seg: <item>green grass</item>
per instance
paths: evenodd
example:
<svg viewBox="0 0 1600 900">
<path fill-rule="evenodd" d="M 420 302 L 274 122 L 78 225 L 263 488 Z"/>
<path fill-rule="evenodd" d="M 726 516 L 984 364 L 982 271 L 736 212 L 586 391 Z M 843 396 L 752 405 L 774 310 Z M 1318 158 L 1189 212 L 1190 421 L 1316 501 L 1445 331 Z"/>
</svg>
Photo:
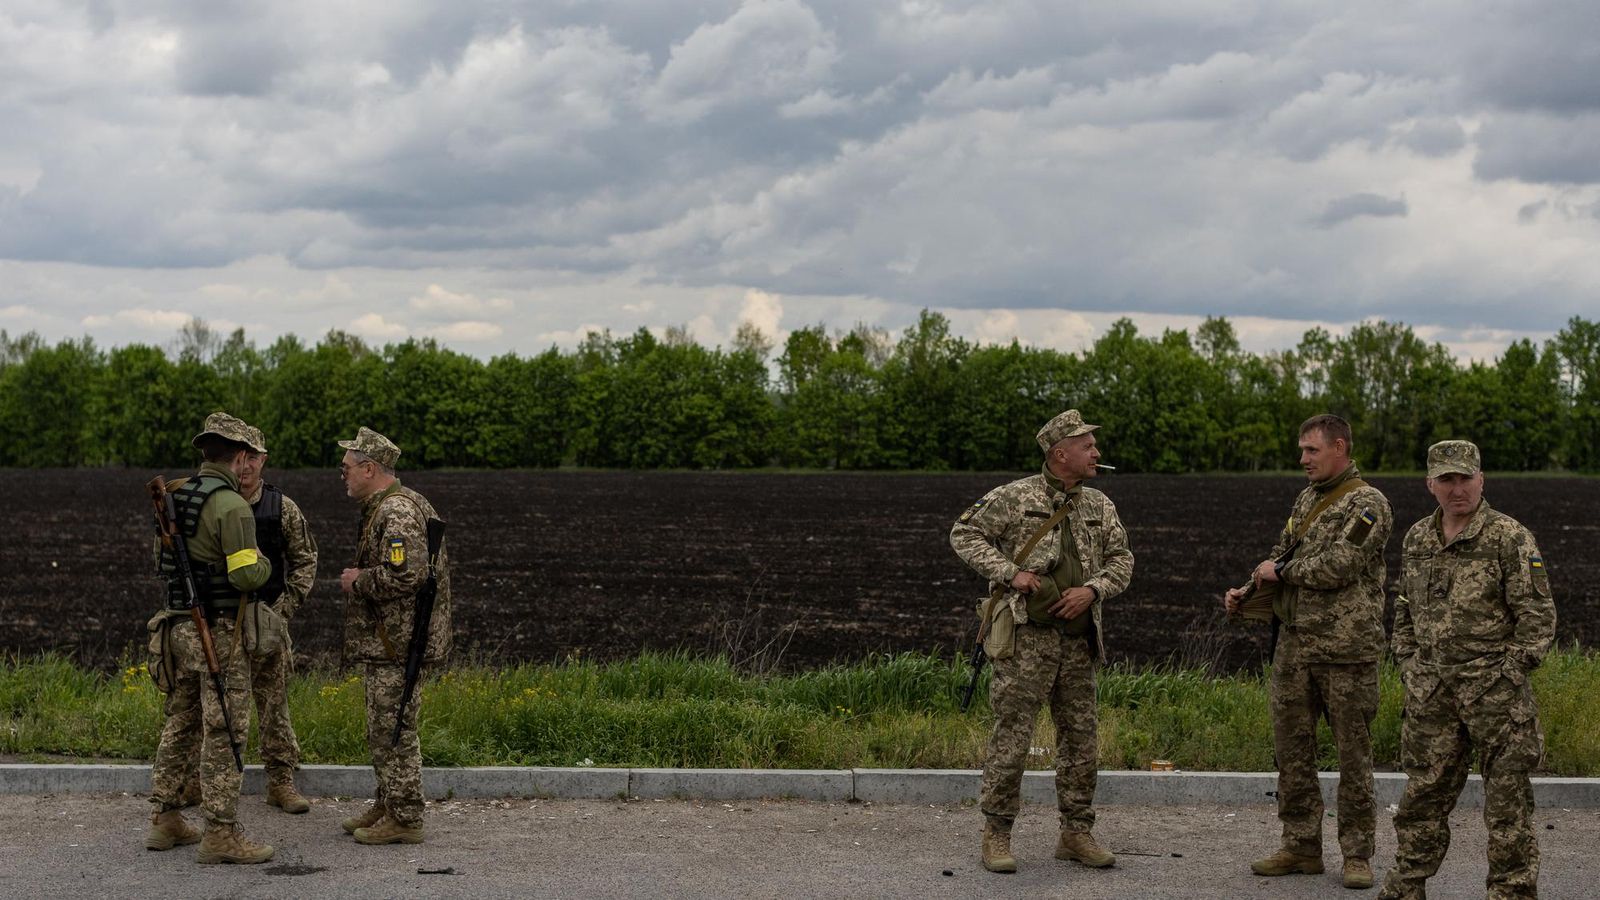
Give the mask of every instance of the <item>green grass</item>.
<svg viewBox="0 0 1600 900">
<path fill-rule="evenodd" d="M 899 654 L 790 675 L 747 676 L 723 659 L 649 653 L 623 662 L 452 668 L 425 684 L 421 723 L 425 763 L 438 766 L 500 765 L 825 768 L 975 768 L 980 766 L 989 723 L 986 672 L 972 711 L 962 714 L 957 704 L 968 675 L 963 665 L 930 656 Z M 1104 670 L 1100 679 L 1100 766 L 1143 769 L 1162 758 L 1186 770 L 1270 771 L 1273 767 L 1266 683 L 1260 675 L 1209 676 L 1197 671 L 1158 667 Z M 32 758 L 150 759 L 162 724 L 161 697 L 139 664 L 109 675 L 80 669 L 59 657 L 0 661 L 0 753 Z M 1547 773 L 1572 776 L 1600 775 L 1600 654 L 1569 649 L 1554 651 L 1533 678 L 1547 739 Z M 294 677 L 289 690 L 292 715 L 306 763 L 366 764 L 362 688 L 359 677 L 313 672 Z M 1374 757 L 1380 768 L 1398 765 L 1401 690 L 1397 674 L 1386 664 L 1381 673 L 1382 702 L 1374 730 Z M 1052 767 L 1053 728 L 1041 715 L 1030 762 L 1041 769 Z M 1322 765 L 1332 769 L 1335 758 L 1331 737 L 1322 726 Z"/>
</svg>

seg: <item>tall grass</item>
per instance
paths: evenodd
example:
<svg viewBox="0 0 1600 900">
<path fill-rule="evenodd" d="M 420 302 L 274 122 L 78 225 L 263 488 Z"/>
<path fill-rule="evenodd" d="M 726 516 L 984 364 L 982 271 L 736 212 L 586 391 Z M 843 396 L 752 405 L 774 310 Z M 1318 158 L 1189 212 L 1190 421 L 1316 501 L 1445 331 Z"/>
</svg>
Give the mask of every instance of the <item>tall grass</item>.
<svg viewBox="0 0 1600 900">
<path fill-rule="evenodd" d="M 506 765 L 828 768 L 870 767 L 969 768 L 980 767 L 989 721 L 986 671 L 971 712 L 957 708 L 969 674 L 962 664 L 922 654 L 887 656 L 790 675 L 748 676 L 723 658 L 646 653 L 622 662 L 454 668 L 427 681 L 421 715 L 425 761 L 429 766 Z M 1269 771 L 1273 766 L 1266 681 L 1256 673 L 1217 678 L 1186 668 L 1112 668 L 1102 671 L 1099 682 L 1099 754 L 1103 768 L 1146 768 L 1153 759 L 1168 759 L 1184 770 Z M 0 661 L 0 753 L 36 758 L 148 759 L 153 755 L 162 720 L 161 698 L 141 666 L 129 665 L 112 676 L 83 670 L 57 657 Z M 1546 771 L 1559 775 L 1600 776 L 1600 654 L 1569 649 L 1554 652 L 1533 678 L 1547 740 Z M 289 704 L 306 763 L 366 764 L 361 680 L 355 676 L 310 672 L 291 679 Z M 1391 666 L 1381 671 L 1382 700 L 1373 736 L 1375 761 L 1392 768 L 1398 759 L 1401 687 Z M 1031 764 L 1052 767 L 1053 727 L 1041 714 Z M 1332 769 L 1336 755 L 1325 725 L 1321 735 L 1322 765 Z"/>
</svg>

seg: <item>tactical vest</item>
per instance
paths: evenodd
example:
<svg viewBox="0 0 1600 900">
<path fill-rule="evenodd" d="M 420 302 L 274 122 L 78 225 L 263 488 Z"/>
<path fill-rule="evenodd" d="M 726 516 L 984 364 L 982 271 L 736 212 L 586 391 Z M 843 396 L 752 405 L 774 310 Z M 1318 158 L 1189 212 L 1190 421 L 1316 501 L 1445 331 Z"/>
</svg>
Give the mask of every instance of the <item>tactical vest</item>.
<svg viewBox="0 0 1600 900">
<path fill-rule="evenodd" d="M 254 599 L 274 605 L 285 591 L 285 566 L 284 562 L 286 545 L 282 522 L 282 504 L 283 496 L 281 490 L 270 484 L 264 484 L 259 498 L 253 509 L 258 547 L 261 554 L 271 562 L 271 573 L 267 582 L 254 593 Z"/>
<path fill-rule="evenodd" d="M 213 475 L 201 475 L 189 479 L 172 492 L 178 527 L 186 539 L 192 539 L 198 532 L 201 511 L 206 501 L 219 490 L 232 489 L 226 479 Z M 225 562 L 204 563 L 191 556 L 190 561 L 199 598 L 213 610 L 231 610 L 237 608 L 241 593 L 229 580 Z M 159 563 L 161 573 L 167 578 L 167 608 L 173 610 L 187 609 L 187 594 L 180 576 L 174 551 L 162 545 Z"/>
</svg>

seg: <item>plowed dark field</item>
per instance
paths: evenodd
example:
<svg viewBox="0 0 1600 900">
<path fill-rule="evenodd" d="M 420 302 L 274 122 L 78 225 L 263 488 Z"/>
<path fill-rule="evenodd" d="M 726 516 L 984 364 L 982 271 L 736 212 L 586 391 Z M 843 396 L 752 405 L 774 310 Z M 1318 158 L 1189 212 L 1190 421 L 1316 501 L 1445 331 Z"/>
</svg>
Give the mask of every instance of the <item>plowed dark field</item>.
<svg viewBox="0 0 1600 900">
<path fill-rule="evenodd" d="M 781 667 L 797 669 L 883 650 L 956 652 L 968 639 L 981 582 L 950 552 L 946 534 L 956 515 L 1007 475 L 822 475 L 571 472 L 402 472 L 449 520 L 459 649 L 480 659 L 497 661 L 627 657 L 645 648 L 724 652 L 770 664 L 781 648 Z M 0 647 L 15 654 L 55 649 L 96 667 L 112 666 L 138 639 L 161 594 L 152 570 L 145 482 L 155 473 L 137 470 L 0 471 L 7 524 L 0 538 Z M 1118 504 L 1137 560 L 1132 588 L 1106 605 L 1106 641 L 1113 659 L 1247 666 L 1258 663 L 1266 640 L 1263 627 L 1229 627 L 1217 611 L 1218 595 L 1265 555 L 1302 480 L 1294 477 L 1110 476 L 1095 481 Z M 1564 641 L 1600 642 L 1600 479 L 1491 479 L 1485 496 L 1534 530 L 1549 563 Z M 334 472 L 271 471 L 267 474 L 305 509 L 321 551 L 317 585 L 293 628 L 301 664 L 337 662 L 342 608 L 337 575 L 353 556 L 357 512 Z M 1420 478 L 1372 479 L 1391 498 L 1399 525 L 1389 549 L 1391 576 L 1397 571 L 1401 532 L 1433 508 Z"/>
</svg>

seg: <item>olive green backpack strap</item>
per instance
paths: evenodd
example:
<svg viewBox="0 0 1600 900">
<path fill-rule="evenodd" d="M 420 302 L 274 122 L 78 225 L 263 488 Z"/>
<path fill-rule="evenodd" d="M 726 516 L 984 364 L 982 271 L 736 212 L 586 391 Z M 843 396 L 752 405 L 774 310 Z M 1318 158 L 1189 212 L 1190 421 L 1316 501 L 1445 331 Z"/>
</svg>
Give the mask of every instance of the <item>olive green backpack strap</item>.
<svg viewBox="0 0 1600 900">
<path fill-rule="evenodd" d="M 1369 486 L 1366 482 L 1357 476 L 1342 483 L 1327 494 L 1316 504 L 1302 522 L 1297 523 L 1292 538 L 1291 545 L 1297 544 L 1304 536 L 1316 519 L 1334 503 L 1355 490 Z"/>
<path fill-rule="evenodd" d="M 1024 544 L 1014 558 L 1013 563 L 1019 566 L 1026 560 L 1031 552 L 1046 535 L 1066 518 L 1070 511 L 1072 505 L 1071 501 L 1067 501 L 1048 519 L 1041 526 Z M 1001 584 L 991 590 L 991 598 L 996 601 L 1003 595 L 1007 585 Z M 987 630 L 988 622 L 983 623 L 983 630 Z"/>
</svg>

